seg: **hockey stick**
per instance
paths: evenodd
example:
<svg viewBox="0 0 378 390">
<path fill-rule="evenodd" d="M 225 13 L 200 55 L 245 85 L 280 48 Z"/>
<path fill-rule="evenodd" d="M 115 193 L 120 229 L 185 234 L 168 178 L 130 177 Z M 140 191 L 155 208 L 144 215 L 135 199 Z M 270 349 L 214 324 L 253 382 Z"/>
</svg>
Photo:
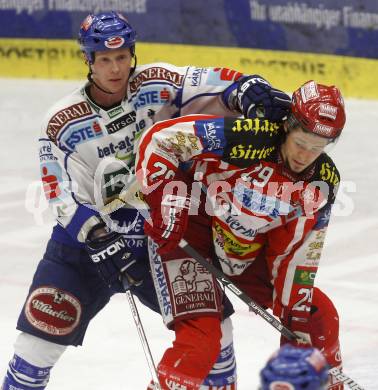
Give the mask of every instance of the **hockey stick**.
<svg viewBox="0 0 378 390">
<path fill-rule="evenodd" d="M 152 379 L 154 386 L 154 390 L 161 390 L 161 388 L 156 367 L 153 358 L 149 345 L 139 314 L 134 298 L 130 290 L 128 288 L 126 291 L 126 296 L 129 303 L 130 308 L 139 336 L 144 352 Z"/>
<path fill-rule="evenodd" d="M 179 247 L 181 248 L 189 255 L 215 276 L 218 281 L 232 292 L 250 307 L 252 311 L 261 317 L 290 341 L 301 340 L 301 338 L 285 326 L 266 310 L 235 285 L 222 271 L 209 262 L 190 245 L 183 239 L 179 243 Z M 106 205 L 103 210 L 108 214 L 123 206 L 135 197 L 135 192 L 138 191 L 138 183 L 134 182 L 127 190 L 122 192 L 119 196 L 119 198 Z M 338 369 L 338 368 L 334 367 L 329 370 L 329 373 L 353 390 L 365 390 L 353 380 Z"/>
<path fill-rule="evenodd" d="M 161 390 L 160 382 L 159 382 L 157 369 L 155 364 L 143 326 L 139 314 L 133 295 L 129 288 L 125 286 L 127 285 L 123 282 L 126 295 L 133 318 L 142 346 L 149 369 L 154 387 L 154 390 Z M 136 197 L 135 195 L 139 188 L 137 181 L 134 181 L 126 190 L 121 192 L 118 197 L 108 204 L 99 208 L 100 214 L 104 217 L 121 208 L 127 203 L 135 207 L 137 206 L 132 204 L 132 200 Z"/>
<path fill-rule="evenodd" d="M 217 280 L 251 308 L 252 311 L 261 317 L 289 340 L 292 341 L 299 339 L 299 336 L 287 328 L 272 315 L 240 289 L 218 268 L 208 261 L 183 239 L 182 238 L 178 245 L 189 255 L 216 277 Z"/>
<path fill-rule="evenodd" d="M 250 307 L 253 312 L 261 317 L 290 341 L 298 340 L 300 342 L 301 338 L 285 326 L 266 310 L 257 303 L 244 292 L 240 289 L 219 269 L 209 262 L 182 238 L 178 246 L 216 277 L 216 279 Z M 334 377 L 350 387 L 353 390 L 365 390 L 353 380 L 338 369 L 339 368 L 334 367 L 329 370 L 329 371 Z"/>
</svg>

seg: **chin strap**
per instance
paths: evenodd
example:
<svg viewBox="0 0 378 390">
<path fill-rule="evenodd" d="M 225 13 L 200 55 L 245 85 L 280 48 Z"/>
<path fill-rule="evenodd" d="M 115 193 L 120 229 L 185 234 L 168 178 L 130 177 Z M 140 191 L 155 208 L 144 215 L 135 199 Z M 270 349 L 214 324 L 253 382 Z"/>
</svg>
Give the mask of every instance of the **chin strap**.
<svg viewBox="0 0 378 390">
<path fill-rule="evenodd" d="M 92 76 L 92 72 L 91 69 L 87 76 L 88 81 L 101 91 L 104 93 L 111 95 L 115 94 L 114 93 L 109 91 L 107 91 L 101 87 L 93 80 Z"/>
</svg>

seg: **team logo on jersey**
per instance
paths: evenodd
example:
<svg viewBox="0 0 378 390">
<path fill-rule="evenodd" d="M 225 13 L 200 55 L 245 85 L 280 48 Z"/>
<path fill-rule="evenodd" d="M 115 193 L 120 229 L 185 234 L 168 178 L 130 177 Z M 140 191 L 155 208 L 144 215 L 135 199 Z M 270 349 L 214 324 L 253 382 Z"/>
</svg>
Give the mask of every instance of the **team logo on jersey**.
<svg viewBox="0 0 378 390">
<path fill-rule="evenodd" d="M 93 114 L 90 106 L 87 102 L 83 101 L 83 102 L 78 103 L 71 106 L 63 109 L 57 113 L 52 117 L 48 123 L 46 132 L 49 138 L 55 143 L 57 138 L 58 134 L 69 121 L 71 121 Z"/>
<path fill-rule="evenodd" d="M 128 160 L 132 158 L 132 154 L 135 141 L 141 134 L 134 131 L 131 136 L 126 136 L 121 140 L 117 144 L 112 142 L 106 146 L 101 147 L 99 146 L 97 147 L 98 157 L 101 158 L 114 155 L 117 156 L 117 159 L 124 160 Z"/>
<path fill-rule="evenodd" d="M 224 222 L 230 227 L 230 229 L 241 234 L 246 237 L 250 238 L 256 236 L 258 230 L 250 228 L 250 226 L 246 227 L 240 222 L 236 216 L 228 215 L 228 216 L 224 218 Z"/>
<path fill-rule="evenodd" d="M 234 196 L 235 194 L 235 199 L 239 201 L 242 206 L 248 210 L 258 214 L 276 218 L 280 215 L 288 215 L 292 211 L 293 207 L 290 203 L 284 202 L 280 199 L 263 194 L 257 190 L 251 189 L 246 187 L 242 184 L 238 183 L 233 190 Z"/>
<path fill-rule="evenodd" d="M 233 123 L 233 127 L 231 128 L 232 132 L 240 133 L 241 132 L 252 132 L 255 134 L 261 133 L 265 133 L 271 137 L 274 135 L 278 135 L 279 130 L 281 126 L 277 122 L 272 122 L 266 119 L 255 118 L 253 119 L 236 119 Z"/>
<path fill-rule="evenodd" d="M 193 72 L 188 74 L 187 79 L 192 81 L 191 82 L 190 85 L 194 87 L 196 87 L 200 85 L 201 83 L 202 75 L 207 73 L 209 71 L 205 68 L 196 68 L 192 71 Z"/>
<path fill-rule="evenodd" d="M 305 267 L 301 267 L 297 266 L 295 272 L 294 279 L 294 283 L 302 285 L 313 286 L 316 275 L 316 268 Z"/>
<path fill-rule="evenodd" d="M 148 241 L 150 265 L 154 282 L 157 292 L 159 303 L 161 308 L 165 323 L 170 323 L 172 320 L 172 306 L 168 286 L 167 281 L 165 276 L 162 262 L 160 257 L 156 251 L 158 247 L 150 238 Z"/>
<path fill-rule="evenodd" d="M 137 112 L 133 111 L 128 113 L 108 124 L 106 126 L 108 133 L 111 134 L 115 133 L 136 122 L 136 113 Z"/>
<path fill-rule="evenodd" d="M 58 142 L 60 146 L 64 149 L 71 151 L 75 150 L 77 146 L 81 144 L 103 136 L 103 132 L 101 127 L 96 117 L 93 119 L 89 120 L 72 125 L 68 127 L 60 137 Z"/>
<path fill-rule="evenodd" d="M 105 44 L 106 47 L 110 49 L 115 49 L 119 48 L 123 45 L 125 41 L 124 38 L 117 36 L 116 37 L 112 37 L 107 39 L 104 44 Z"/>
<path fill-rule="evenodd" d="M 135 110 L 137 110 L 142 107 L 149 105 L 162 105 L 166 103 L 170 99 L 170 95 L 169 91 L 165 88 L 161 89 L 162 88 L 156 88 L 152 90 L 147 90 L 143 89 L 143 92 L 137 94 L 137 97 L 136 102 L 134 105 Z"/>
<path fill-rule="evenodd" d="M 31 325 L 40 330 L 51 335 L 63 336 L 72 332 L 77 326 L 80 320 L 82 311 L 80 302 L 77 298 L 69 293 L 54 287 L 44 286 L 38 288 L 31 293 L 25 305 L 24 311 L 27 319 Z"/>
<path fill-rule="evenodd" d="M 42 144 L 39 149 L 39 156 L 40 162 L 56 161 L 57 159 L 58 158 L 54 156 L 51 142 L 47 141 L 42 141 Z"/>
<path fill-rule="evenodd" d="M 213 313 L 219 311 L 219 305 L 218 298 L 216 294 L 216 284 L 213 277 L 203 266 L 189 258 L 175 260 L 171 260 L 163 263 L 164 270 L 169 280 L 169 286 L 173 308 L 173 314 L 177 316 L 184 315 L 193 312 Z"/>
<path fill-rule="evenodd" d="M 211 85 L 219 86 L 223 86 L 231 84 L 231 82 L 236 81 L 242 76 L 242 73 L 236 71 L 231 69 L 225 68 L 214 68 L 210 73 L 206 81 L 206 84 Z"/>
<path fill-rule="evenodd" d="M 325 162 L 321 164 L 320 174 L 320 178 L 324 181 L 328 182 L 335 186 L 337 186 L 338 185 L 340 181 L 340 177 L 336 168 L 335 165 L 331 165 L 330 163 L 326 162 Z"/>
<path fill-rule="evenodd" d="M 317 214 L 317 222 L 315 226 L 314 225 L 314 230 L 319 230 L 323 229 L 327 226 L 328 226 L 332 211 L 331 212 L 331 207 L 333 207 L 329 204 L 321 209 L 319 211 Z"/>
<path fill-rule="evenodd" d="M 221 153 L 221 148 L 225 145 L 225 141 L 223 128 L 224 126 L 223 119 L 220 119 L 212 121 L 206 120 L 200 121 L 196 121 L 194 126 L 195 130 L 197 136 L 201 138 L 204 149 L 210 151 L 219 150 Z"/>
<path fill-rule="evenodd" d="M 41 171 L 41 178 L 45 195 L 47 200 L 51 202 L 58 200 L 58 198 L 62 198 L 63 195 L 61 186 L 63 181 L 62 176 L 62 169 L 57 162 L 49 162 L 41 165 L 40 169 Z"/>
<path fill-rule="evenodd" d="M 316 236 L 313 238 L 313 232 L 309 238 L 310 239 L 314 238 L 314 239 L 307 244 L 307 249 L 305 255 L 305 260 L 303 264 L 306 266 L 311 267 L 318 267 L 321 256 L 321 252 L 324 245 L 324 238 L 320 237 L 317 237 L 319 231 L 317 231 Z"/>
<path fill-rule="evenodd" d="M 104 174 L 104 180 L 105 184 L 104 185 L 105 193 L 107 198 L 111 198 L 119 194 L 123 189 L 130 178 L 130 173 L 127 168 L 124 167 L 116 171 L 110 172 Z"/>
<path fill-rule="evenodd" d="M 263 146 L 262 148 L 257 148 L 252 144 L 246 145 L 240 144 L 232 147 L 230 151 L 225 150 L 224 156 L 229 158 L 230 162 L 234 164 L 240 164 L 241 166 L 245 166 L 245 164 L 250 164 L 254 161 L 256 162 L 260 160 L 265 159 L 271 155 L 276 149 L 276 146 L 267 147 Z"/>
<path fill-rule="evenodd" d="M 184 76 L 178 73 L 165 68 L 159 67 L 152 67 L 144 70 L 135 76 L 135 78 L 129 83 L 130 91 L 135 92 L 143 82 L 147 82 L 153 80 L 167 81 L 168 83 L 173 84 L 179 87 L 183 85 Z"/>
<path fill-rule="evenodd" d="M 235 255 L 240 257 L 249 256 L 255 252 L 257 252 L 263 246 L 259 243 L 244 243 L 239 240 L 235 235 L 221 227 L 217 222 L 214 222 L 213 229 L 213 233 L 216 240 L 222 247 L 222 248 L 227 255 L 235 256 Z"/>
<path fill-rule="evenodd" d="M 107 111 L 107 113 L 109 117 L 109 118 L 113 118 L 118 115 L 122 112 L 124 112 L 124 111 L 123 107 L 119 106 L 117 107 L 116 107 Z"/>
</svg>

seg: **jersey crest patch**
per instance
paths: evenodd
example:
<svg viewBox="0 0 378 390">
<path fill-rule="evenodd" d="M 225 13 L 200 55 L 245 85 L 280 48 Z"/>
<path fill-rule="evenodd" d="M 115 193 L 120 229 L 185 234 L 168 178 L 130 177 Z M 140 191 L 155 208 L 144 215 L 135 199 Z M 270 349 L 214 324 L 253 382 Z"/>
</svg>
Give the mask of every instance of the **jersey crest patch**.
<svg viewBox="0 0 378 390">
<path fill-rule="evenodd" d="M 142 83 L 152 80 L 156 80 L 167 81 L 179 87 L 182 86 L 183 82 L 184 76 L 176 72 L 160 67 L 152 67 L 144 70 L 140 73 L 130 82 L 129 86 L 131 92 L 135 92 Z"/>
<path fill-rule="evenodd" d="M 87 116 L 92 114 L 91 108 L 88 103 L 83 101 L 83 102 L 78 103 L 68 107 L 58 112 L 49 120 L 46 131 L 49 138 L 55 143 L 56 143 L 57 136 L 63 127 L 70 121 L 83 117 Z"/>
<path fill-rule="evenodd" d="M 31 325 L 40 330 L 51 335 L 62 336 L 69 334 L 76 328 L 80 321 L 82 309 L 79 300 L 74 296 L 64 291 L 56 289 L 55 287 L 43 286 L 33 291 L 30 295 L 26 303 L 24 311 L 27 319 Z"/>
<path fill-rule="evenodd" d="M 173 309 L 173 313 L 177 316 L 186 315 L 191 312 L 215 313 L 219 312 L 219 305 L 218 298 L 215 292 L 216 288 L 215 282 L 213 276 L 201 265 L 189 258 L 173 260 L 162 263 L 165 270 L 165 274 L 168 275 L 170 293 L 172 297 Z"/>
</svg>

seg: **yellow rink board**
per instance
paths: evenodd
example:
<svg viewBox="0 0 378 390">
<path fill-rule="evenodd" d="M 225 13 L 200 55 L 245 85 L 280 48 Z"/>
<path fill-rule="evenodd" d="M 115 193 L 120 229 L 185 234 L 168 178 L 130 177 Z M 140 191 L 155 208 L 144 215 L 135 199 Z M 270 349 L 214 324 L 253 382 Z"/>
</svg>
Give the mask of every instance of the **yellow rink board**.
<svg viewBox="0 0 378 390">
<path fill-rule="evenodd" d="M 378 99 L 378 60 L 330 55 L 293 52 L 250 49 L 151 43 L 145 43 L 139 42 L 137 46 L 138 63 L 167 62 L 178 65 L 217 66 L 232 68 L 248 74 L 259 74 L 263 76 L 276 86 L 287 91 L 293 91 L 302 83 L 310 79 L 327 84 L 337 84 L 345 96 Z M 63 79 L 80 79 L 86 77 L 87 69 L 77 44 L 75 40 L 15 39 L 0 39 L 0 77 L 24 78 Z"/>
</svg>

